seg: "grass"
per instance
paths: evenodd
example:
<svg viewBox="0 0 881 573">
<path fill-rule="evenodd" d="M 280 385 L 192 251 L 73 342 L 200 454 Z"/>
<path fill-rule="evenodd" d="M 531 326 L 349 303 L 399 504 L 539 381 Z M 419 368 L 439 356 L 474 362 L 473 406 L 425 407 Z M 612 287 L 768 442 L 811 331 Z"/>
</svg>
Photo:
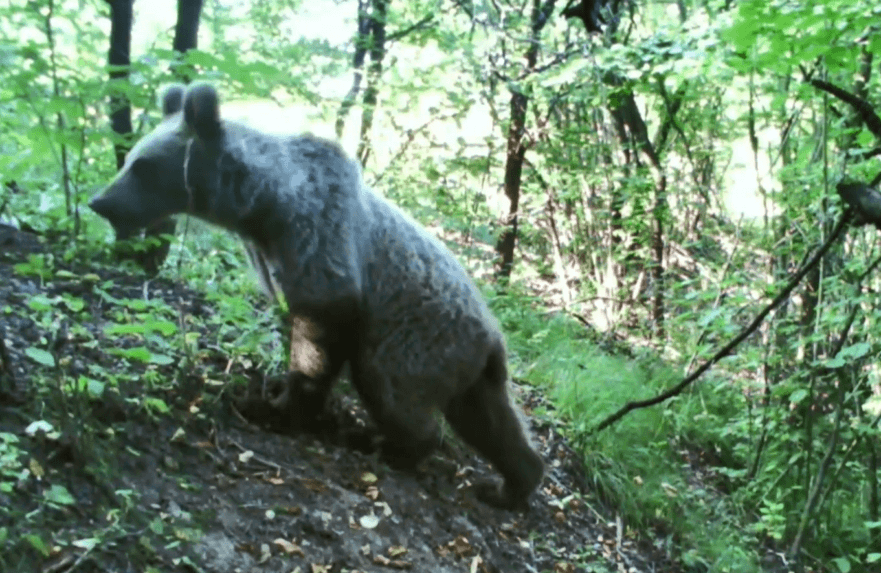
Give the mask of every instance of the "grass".
<svg viewBox="0 0 881 573">
<path fill-rule="evenodd" d="M 732 460 L 726 453 L 734 448 L 724 428 L 743 399 L 726 384 L 716 385 L 705 379 L 671 401 L 650 408 L 635 410 L 598 435 L 590 432 L 603 419 L 629 401 L 650 398 L 680 380 L 680 372 L 650 354 L 633 358 L 611 355 L 600 350 L 583 325 L 563 315 L 549 318 L 537 311 L 537 301 L 516 294 L 492 299 L 492 306 L 507 333 L 514 375 L 544 389 L 549 397 L 573 446 L 582 453 L 591 494 L 618 511 L 629 531 L 640 532 L 651 528 L 670 552 L 696 571 L 753 572 L 760 570 L 755 535 L 746 530 L 744 512 L 733 506 L 732 499 L 714 489 L 712 480 L 697 476 L 688 461 L 704 453 L 713 454 L 696 464 L 699 470 L 710 470 L 718 459 Z"/>
</svg>

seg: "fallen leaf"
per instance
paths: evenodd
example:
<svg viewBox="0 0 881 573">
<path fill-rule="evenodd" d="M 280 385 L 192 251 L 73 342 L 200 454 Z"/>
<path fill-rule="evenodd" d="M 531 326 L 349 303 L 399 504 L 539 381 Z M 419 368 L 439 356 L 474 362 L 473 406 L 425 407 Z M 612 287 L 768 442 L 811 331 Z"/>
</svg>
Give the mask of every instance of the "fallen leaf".
<svg viewBox="0 0 881 573">
<path fill-rule="evenodd" d="M 390 546 L 387 551 L 388 555 L 393 558 L 402 556 L 408 552 L 408 549 L 402 546 Z"/>
<path fill-rule="evenodd" d="M 318 493 L 322 493 L 327 491 L 328 489 L 327 485 L 323 482 L 318 480 L 309 478 L 301 479 L 301 482 L 305 487 L 313 492 Z"/>
<path fill-rule="evenodd" d="M 662 482 L 661 485 L 662 488 L 667 495 L 674 498 L 679 496 L 679 492 L 678 492 L 677 488 L 666 482 Z"/>
<path fill-rule="evenodd" d="M 444 556 L 452 553 L 459 557 L 466 557 L 472 555 L 475 550 L 466 537 L 460 535 L 446 544 L 438 547 L 436 551 L 439 555 Z"/>
<path fill-rule="evenodd" d="M 380 520 L 375 514 L 371 514 L 360 517 L 358 521 L 362 528 L 367 529 L 373 529 L 377 527 Z"/>
<path fill-rule="evenodd" d="M 100 539 L 96 538 L 84 538 L 86 539 L 75 540 L 70 544 L 74 546 L 82 549 L 91 550 L 95 547 L 100 543 Z"/>
<path fill-rule="evenodd" d="M 381 509 L 383 516 L 388 517 L 394 513 L 388 503 L 384 502 L 377 502 L 373 505 Z"/>
<path fill-rule="evenodd" d="M 28 465 L 30 471 L 32 475 L 38 479 L 40 479 L 44 476 L 45 472 L 41 465 L 36 459 L 30 458 Z"/>
<path fill-rule="evenodd" d="M 186 436 L 185 432 L 182 428 L 178 428 L 171 437 L 170 442 L 181 442 L 185 441 L 185 436 Z"/>
<path fill-rule="evenodd" d="M 260 547 L 260 556 L 257 563 L 263 564 L 271 558 L 271 553 L 269 545 L 264 543 Z"/>
<path fill-rule="evenodd" d="M 280 547 L 283 552 L 289 555 L 296 555 L 304 558 L 305 554 L 301 547 L 295 543 L 286 540 L 281 538 L 277 538 L 272 542 L 276 545 Z"/>
<path fill-rule="evenodd" d="M 564 494 L 564 491 L 559 485 L 551 483 L 544 490 L 551 495 L 556 496 L 560 496 Z"/>
<path fill-rule="evenodd" d="M 381 555 L 376 555 L 373 559 L 374 563 L 382 566 L 397 569 L 408 569 L 412 568 L 412 563 L 402 560 L 393 560 Z"/>
</svg>

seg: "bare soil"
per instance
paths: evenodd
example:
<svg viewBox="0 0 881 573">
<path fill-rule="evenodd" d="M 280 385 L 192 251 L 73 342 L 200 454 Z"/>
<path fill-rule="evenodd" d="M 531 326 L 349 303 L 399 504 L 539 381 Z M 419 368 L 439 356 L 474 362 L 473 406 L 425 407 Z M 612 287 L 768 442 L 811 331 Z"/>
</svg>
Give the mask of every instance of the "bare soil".
<svg viewBox="0 0 881 573">
<path fill-rule="evenodd" d="M 105 337 L 105 326 L 121 321 L 120 300 L 161 299 L 177 310 L 182 321 L 216 312 L 205 299 L 182 283 L 146 277 L 91 260 L 65 260 L 64 253 L 47 250 L 41 238 L 0 225 L 0 438 L 0 524 L 0 571 L 89 572 L 168 571 L 308 573 L 414 571 L 451 572 L 677 571 L 681 568 L 615 522 L 613 509 L 605 508 L 586 491 L 579 458 L 559 433 L 553 415 L 533 416 L 535 440 L 548 466 L 548 475 L 525 513 L 507 512 L 477 502 L 471 484 L 495 476 L 488 464 L 453 439 L 412 473 L 388 468 L 375 452 L 340 439 L 340 431 L 295 435 L 272 432 L 237 414 L 232 392 L 259 375 L 247 362 L 203 343 L 216 333 L 203 333 L 194 352 L 175 355 L 170 363 L 145 365 L 155 381 L 148 385 L 134 376 L 121 376 L 98 393 L 86 383 L 124 368 L 114 350 L 125 344 Z M 369 432 L 369 423 L 352 395 L 339 396 L 340 422 Z M 52 260 L 51 276 L 37 276 L 18 267 L 36 253 Z M 86 302 L 83 308 L 57 303 L 51 313 L 35 313 L 32 301 L 41 296 L 57 301 L 66 296 Z M 526 409 L 553 410 L 538 391 L 520 389 Z M 48 421 L 48 433 L 34 428 L 34 421 Z M 59 495 L 61 485 L 71 496 Z"/>
</svg>

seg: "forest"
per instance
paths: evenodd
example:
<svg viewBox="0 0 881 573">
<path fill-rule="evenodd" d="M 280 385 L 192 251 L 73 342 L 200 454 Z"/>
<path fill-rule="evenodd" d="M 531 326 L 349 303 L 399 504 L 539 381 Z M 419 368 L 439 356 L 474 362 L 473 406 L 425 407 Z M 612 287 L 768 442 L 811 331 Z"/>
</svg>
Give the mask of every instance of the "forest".
<svg viewBox="0 0 881 573">
<path fill-rule="evenodd" d="M 881 572 L 881 338 L 871 334 L 880 323 L 881 139 L 881 5 L 856 0 L 0 0 L 0 572 L 389 572 Z M 399 468 L 383 457 L 384 438 L 353 372 L 332 389 L 326 420 L 305 432 L 272 408 L 242 408 L 294 366 L 298 316 L 260 292 L 267 265 L 233 232 L 195 216 L 188 160 L 201 149 L 198 107 L 188 98 L 176 122 L 192 132 L 182 170 L 190 204 L 131 233 L 88 207 L 145 148 L 132 148 L 163 123 L 163 94 L 170 85 L 205 86 L 218 90 L 219 118 L 283 137 L 309 133 L 336 143 L 359 167 L 365 185 L 446 245 L 480 290 L 505 339 L 510 390 L 546 472 L 524 507 L 499 508 L 483 502 L 478 484 L 499 478 L 499 470 L 442 421 L 440 446 L 415 468 Z M 253 160 L 280 170 L 284 161 L 256 151 Z M 147 173 L 157 198 L 170 174 Z M 447 361 L 452 351 L 413 360 Z"/>
</svg>

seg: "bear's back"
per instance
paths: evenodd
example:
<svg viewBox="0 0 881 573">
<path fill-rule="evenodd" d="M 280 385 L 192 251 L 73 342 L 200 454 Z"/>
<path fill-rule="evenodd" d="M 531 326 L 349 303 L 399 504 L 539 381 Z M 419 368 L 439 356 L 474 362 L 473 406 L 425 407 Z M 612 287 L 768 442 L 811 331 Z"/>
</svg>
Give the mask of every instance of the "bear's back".
<svg viewBox="0 0 881 573">
<path fill-rule="evenodd" d="M 451 344 L 457 336 L 481 335 L 491 338 L 500 337 L 494 317 L 490 313 L 482 295 L 464 268 L 446 246 L 400 209 L 369 189 L 364 189 L 369 214 L 364 219 L 371 221 L 362 274 L 364 281 L 364 294 L 374 317 L 392 324 L 418 325 L 426 336 L 450 337 Z"/>
</svg>

